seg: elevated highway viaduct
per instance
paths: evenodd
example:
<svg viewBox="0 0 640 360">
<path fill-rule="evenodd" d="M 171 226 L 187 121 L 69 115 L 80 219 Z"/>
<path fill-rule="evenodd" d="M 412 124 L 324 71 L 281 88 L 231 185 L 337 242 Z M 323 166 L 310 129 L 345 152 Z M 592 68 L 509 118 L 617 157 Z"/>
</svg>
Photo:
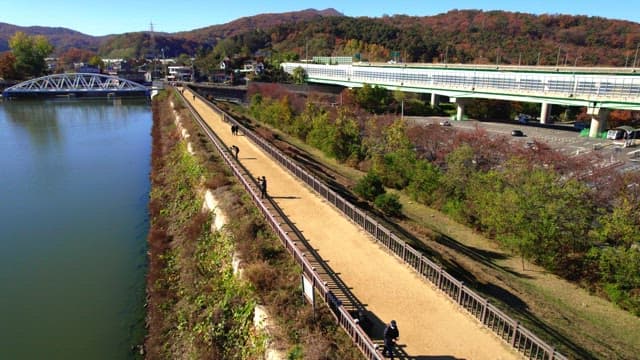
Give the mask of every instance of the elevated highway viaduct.
<svg viewBox="0 0 640 360">
<path fill-rule="evenodd" d="M 640 110 L 640 75 L 635 68 L 559 67 L 537 66 L 507 66 L 451 64 L 398 64 L 358 63 L 333 65 L 291 62 L 280 64 L 285 72 L 292 74 L 296 68 L 303 68 L 308 82 L 338 85 L 349 87 L 361 87 L 365 84 L 381 86 L 388 89 L 419 93 L 430 93 L 432 105 L 436 104 L 438 96 L 448 96 L 457 106 L 456 120 L 462 120 L 466 102 L 475 98 L 541 103 L 540 123 L 547 124 L 550 108 L 553 104 L 559 105 L 587 107 L 587 113 L 591 116 L 590 137 L 596 137 L 598 133 L 605 130 L 608 113 L 611 109 Z"/>
</svg>

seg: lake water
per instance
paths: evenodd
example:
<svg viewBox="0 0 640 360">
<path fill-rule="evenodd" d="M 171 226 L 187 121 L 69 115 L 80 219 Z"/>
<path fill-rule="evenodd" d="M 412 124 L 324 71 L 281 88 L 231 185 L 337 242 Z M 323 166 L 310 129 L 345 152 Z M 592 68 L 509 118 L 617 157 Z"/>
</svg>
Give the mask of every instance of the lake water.
<svg viewBox="0 0 640 360">
<path fill-rule="evenodd" d="M 134 357 L 131 347 L 142 342 L 144 327 L 144 308 L 146 261 L 146 237 L 148 229 L 147 203 L 149 191 L 151 108 L 144 100 L 21 100 L 0 102 L 0 359 L 129 359 Z"/>
</svg>

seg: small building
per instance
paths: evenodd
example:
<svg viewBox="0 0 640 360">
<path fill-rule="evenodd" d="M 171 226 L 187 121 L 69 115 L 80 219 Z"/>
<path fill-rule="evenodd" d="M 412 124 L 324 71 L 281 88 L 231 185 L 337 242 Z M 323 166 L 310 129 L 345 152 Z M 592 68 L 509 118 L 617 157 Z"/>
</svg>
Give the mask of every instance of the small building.
<svg viewBox="0 0 640 360">
<path fill-rule="evenodd" d="M 80 62 L 82 63 L 74 63 L 74 71 L 78 73 L 91 73 L 98 74 L 100 73 L 100 69 L 98 67 L 87 64 Z"/>
<path fill-rule="evenodd" d="M 240 70 L 241 73 L 254 73 L 257 75 L 259 75 L 263 73 L 265 68 L 264 63 L 259 61 L 248 61 L 243 64 L 243 69 Z"/>
<path fill-rule="evenodd" d="M 168 66 L 168 70 L 167 81 L 192 81 L 193 73 L 193 68 L 189 66 Z"/>
<path fill-rule="evenodd" d="M 226 57 L 221 61 L 220 65 L 219 65 L 221 70 L 230 71 L 232 70 L 232 65 L 231 61 L 229 57 Z"/>
</svg>

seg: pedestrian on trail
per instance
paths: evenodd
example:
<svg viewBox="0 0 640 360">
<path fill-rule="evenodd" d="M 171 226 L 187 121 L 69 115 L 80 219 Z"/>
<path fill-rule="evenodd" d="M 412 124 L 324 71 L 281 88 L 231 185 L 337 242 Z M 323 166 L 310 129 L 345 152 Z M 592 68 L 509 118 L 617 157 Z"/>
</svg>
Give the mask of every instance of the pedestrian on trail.
<svg viewBox="0 0 640 360">
<path fill-rule="evenodd" d="M 195 101 L 196 97 L 195 93 L 194 95 L 193 93 L 193 101 Z"/>
<path fill-rule="evenodd" d="M 395 320 L 392 320 L 386 327 L 384 331 L 384 348 L 382 354 L 383 356 L 387 356 L 393 359 L 393 347 L 399 336 L 399 331 Z"/>
<path fill-rule="evenodd" d="M 231 125 L 231 129 L 232 135 L 234 135 L 235 137 L 236 133 L 236 125 L 234 124 Z"/>
<path fill-rule="evenodd" d="M 264 175 L 260 178 L 259 179 L 259 185 L 261 193 L 261 198 L 264 199 L 267 195 L 267 181 Z"/>
<path fill-rule="evenodd" d="M 239 149 L 236 145 L 232 145 L 230 149 L 236 160 L 238 160 L 238 157 Z"/>
</svg>

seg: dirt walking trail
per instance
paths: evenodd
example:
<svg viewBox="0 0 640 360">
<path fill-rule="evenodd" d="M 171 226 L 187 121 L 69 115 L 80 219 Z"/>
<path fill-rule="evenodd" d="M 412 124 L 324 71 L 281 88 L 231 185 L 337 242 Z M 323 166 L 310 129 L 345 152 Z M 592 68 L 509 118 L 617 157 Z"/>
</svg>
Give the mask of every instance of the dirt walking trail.
<svg viewBox="0 0 640 360">
<path fill-rule="evenodd" d="M 521 356 L 436 289 L 422 279 L 412 270 L 377 244 L 371 237 L 275 162 L 244 136 L 232 136 L 229 124 L 224 121 L 198 98 L 193 98 L 189 90 L 185 90 L 185 99 L 193 104 L 196 110 L 227 146 L 239 146 L 239 160 L 254 177 L 265 176 L 268 184 L 268 194 L 299 229 L 309 243 L 350 288 L 352 292 L 380 322 L 378 326 L 393 319 L 397 321 L 400 332 L 398 343 L 407 358 L 420 359 L 520 359 Z"/>
</svg>

